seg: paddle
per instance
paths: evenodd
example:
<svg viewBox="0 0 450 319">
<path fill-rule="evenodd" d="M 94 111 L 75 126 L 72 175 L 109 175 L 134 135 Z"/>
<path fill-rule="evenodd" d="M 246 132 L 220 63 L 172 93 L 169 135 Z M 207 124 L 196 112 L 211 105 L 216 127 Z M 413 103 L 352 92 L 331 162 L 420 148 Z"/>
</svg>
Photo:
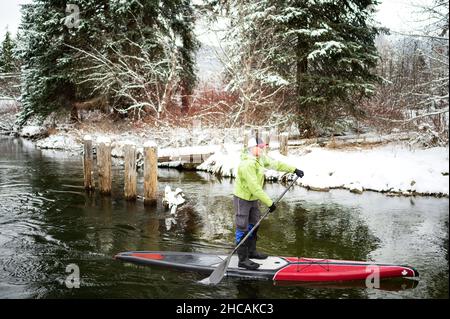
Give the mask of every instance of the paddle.
<svg viewBox="0 0 450 319">
<path fill-rule="evenodd" d="M 258 227 L 261 222 L 270 212 L 269 208 L 266 213 L 262 217 L 239 243 L 234 249 L 215 269 L 210 276 L 200 281 L 200 283 L 209 285 L 210 284 L 215 285 L 219 283 L 222 279 L 225 274 L 226 270 L 227 269 L 232 256 L 243 243 L 250 237 L 254 230 Z M 275 201 L 275 206 L 279 202 L 286 193 L 295 183 L 299 177 L 297 175 L 292 182 Z"/>
</svg>

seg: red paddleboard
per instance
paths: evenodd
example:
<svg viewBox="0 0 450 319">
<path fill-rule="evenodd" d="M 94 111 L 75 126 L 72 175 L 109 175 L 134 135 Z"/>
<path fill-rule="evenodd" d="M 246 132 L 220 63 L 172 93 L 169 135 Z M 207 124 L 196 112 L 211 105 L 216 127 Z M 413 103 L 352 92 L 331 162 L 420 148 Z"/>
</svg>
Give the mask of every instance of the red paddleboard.
<svg viewBox="0 0 450 319">
<path fill-rule="evenodd" d="M 251 259 L 261 266 L 256 270 L 249 270 L 238 267 L 238 257 L 233 255 L 227 269 L 226 276 L 266 279 L 277 281 L 310 282 L 326 282 L 360 280 L 375 278 L 383 279 L 387 278 L 404 277 L 419 277 L 418 271 L 409 266 L 380 263 L 342 260 L 270 256 L 264 260 Z M 154 251 L 132 251 L 117 254 L 114 259 L 137 264 L 199 272 L 209 274 L 227 257 L 226 255 L 180 252 Z"/>
</svg>

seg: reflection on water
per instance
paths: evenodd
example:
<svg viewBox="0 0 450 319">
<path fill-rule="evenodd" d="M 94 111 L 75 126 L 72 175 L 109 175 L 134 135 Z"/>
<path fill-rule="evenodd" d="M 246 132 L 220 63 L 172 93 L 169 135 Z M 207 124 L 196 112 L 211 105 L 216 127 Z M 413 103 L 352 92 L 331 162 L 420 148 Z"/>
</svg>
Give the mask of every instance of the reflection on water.
<svg viewBox="0 0 450 319">
<path fill-rule="evenodd" d="M 390 198 L 378 193 L 353 194 L 342 190 L 325 193 L 307 191 L 298 187 L 289 191 L 274 213 L 261 225 L 259 245 L 265 252 L 276 255 L 361 260 L 407 264 L 416 267 L 421 275 L 420 281 L 402 280 L 382 281 L 381 289 L 366 289 L 363 283 L 359 282 L 324 285 L 273 283 L 269 281 L 256 281 L 227 279 L 214 288 L 197 284 L 202 275 L 126 264 L 111 259 L 117 252 L 132 250 L 165 250 L 228 253 L 232 247 L 234 234 L 233 223 L 234 219 L 231 195 L 234 181 L 227 179 L 220 180 L 204 172 L 181 172 L 170 169 L 159 169 L 159 188 L 161 196 L 165 185 L 182 188 L 187 198 L 187 203 L 178 209 L 175 223 L 168 229 L 165 221 L 172 215 L 159 204 L 156 208 L 145 208 L 142 202 L 131 203 L 122 199 L 123 184 L 120 167 L 113 167 L 113 195 L 107 197 L 84 193 L 81 160 L 80 155 L 38 150 L 29 142 L 18 139 L 0 138 L 0 298 L 97 298 L 101 297 L 148 298 L 434 298 L 448 298 L 448 199 L 426 198 Z M 68 289 L 64 284 L 67 274 L 64 269 L 73 262 L 80 267 L 81 289 Z M 275 197 L 284 189 L 278 184 L 267 184 L 266 189 L 271 197 Z M 143 174 L 138 172 L 138 190 L 142 195 Z"/>
</svg>

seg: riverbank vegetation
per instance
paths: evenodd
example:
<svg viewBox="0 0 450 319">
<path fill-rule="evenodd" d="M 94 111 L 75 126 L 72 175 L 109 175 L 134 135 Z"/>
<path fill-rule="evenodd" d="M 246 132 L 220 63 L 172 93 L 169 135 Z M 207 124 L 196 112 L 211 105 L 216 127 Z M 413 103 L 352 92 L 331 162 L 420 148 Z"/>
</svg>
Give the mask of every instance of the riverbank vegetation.
<svg viewBox="0 0 450 319">
<path fill-rule="evenodd" d="M 407 34 L 399 34 L 385 28 L 373 19 L 379 1 L 310 1 L 299 3 L 289 0 L 273 1 L 267 0 L 246 4 L 239 1 L 99 1 L 77 0 L 70 9 L 65 2 L 49 2 L 34 1 L 22 6 L 22 20 L 16 38 L 7 33 L 3 40 L 0 58 L 0 96 L 13 102 L 20 109 L 14 125 L 2 123 L 2 129 L 9 132 L 31 123 L 50 123 L 50 134 L 57 124 L 75 128 L 90 126 L 105 127 L 147 127 L 158 128 L 191 127 L 200 122 L 207 127 L 230 127 L 257 126 L 285 130 L 294 128 L 295 134 L 303 138 L 368 132 L 416 131 L 423 136 L 423 146 L 448 145 L 448 1 L 435 0 L 417 9 L 426 23 Z M 199 78 L 198 52 L 204 45 L 199 39 L 195 28 L 200 20 L 206 21 L 206 30 L 221 40 L 212 53 L 221 66 L 215 77 L 208 80 Z M 220 33 L 215 34 L 213 30 L 218 24 L 222 26 Z"/>
</svg>

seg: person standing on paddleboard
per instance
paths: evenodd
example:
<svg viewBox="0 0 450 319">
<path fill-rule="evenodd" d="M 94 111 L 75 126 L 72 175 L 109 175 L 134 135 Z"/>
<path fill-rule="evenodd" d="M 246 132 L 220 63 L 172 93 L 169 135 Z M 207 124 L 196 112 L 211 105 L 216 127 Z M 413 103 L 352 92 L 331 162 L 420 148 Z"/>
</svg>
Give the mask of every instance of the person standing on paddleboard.
<svg viewBox="0 0 450 319">
<path fill-rule="evenodd" d="M 243 150 L 240 163 L 238 168 L 233 197 L 233 202 L 235 211 L 236 235 L 236 244 L 238 244 L 254 226 L 260 218 L 260 212 L 258 204 L 258 200 L 269 207 L 270 212 L 273 212 L 276 208 L 274 203 L 267 194 L 263 191 L 262 187 L 264 183 L 264 169 L 267 168 L 290 173 L 294 173 L 301 178 L 304 174 L 303 171 L 284 163 L 270 159 L 263 150 L 268 146 L 261 138 L 251 138 L 248 143 L 248 149 Z M 257 229 L 255 229 L 249 238 L 238 248 L 237 252 L 239 260 L 238 266 L 248 269 L 254 270 L 258 268 L 259 264 L 252 261 L 248 258 L 261 259 L 266 259 L 268 255 L 256 251 Z"/>
</svg>

